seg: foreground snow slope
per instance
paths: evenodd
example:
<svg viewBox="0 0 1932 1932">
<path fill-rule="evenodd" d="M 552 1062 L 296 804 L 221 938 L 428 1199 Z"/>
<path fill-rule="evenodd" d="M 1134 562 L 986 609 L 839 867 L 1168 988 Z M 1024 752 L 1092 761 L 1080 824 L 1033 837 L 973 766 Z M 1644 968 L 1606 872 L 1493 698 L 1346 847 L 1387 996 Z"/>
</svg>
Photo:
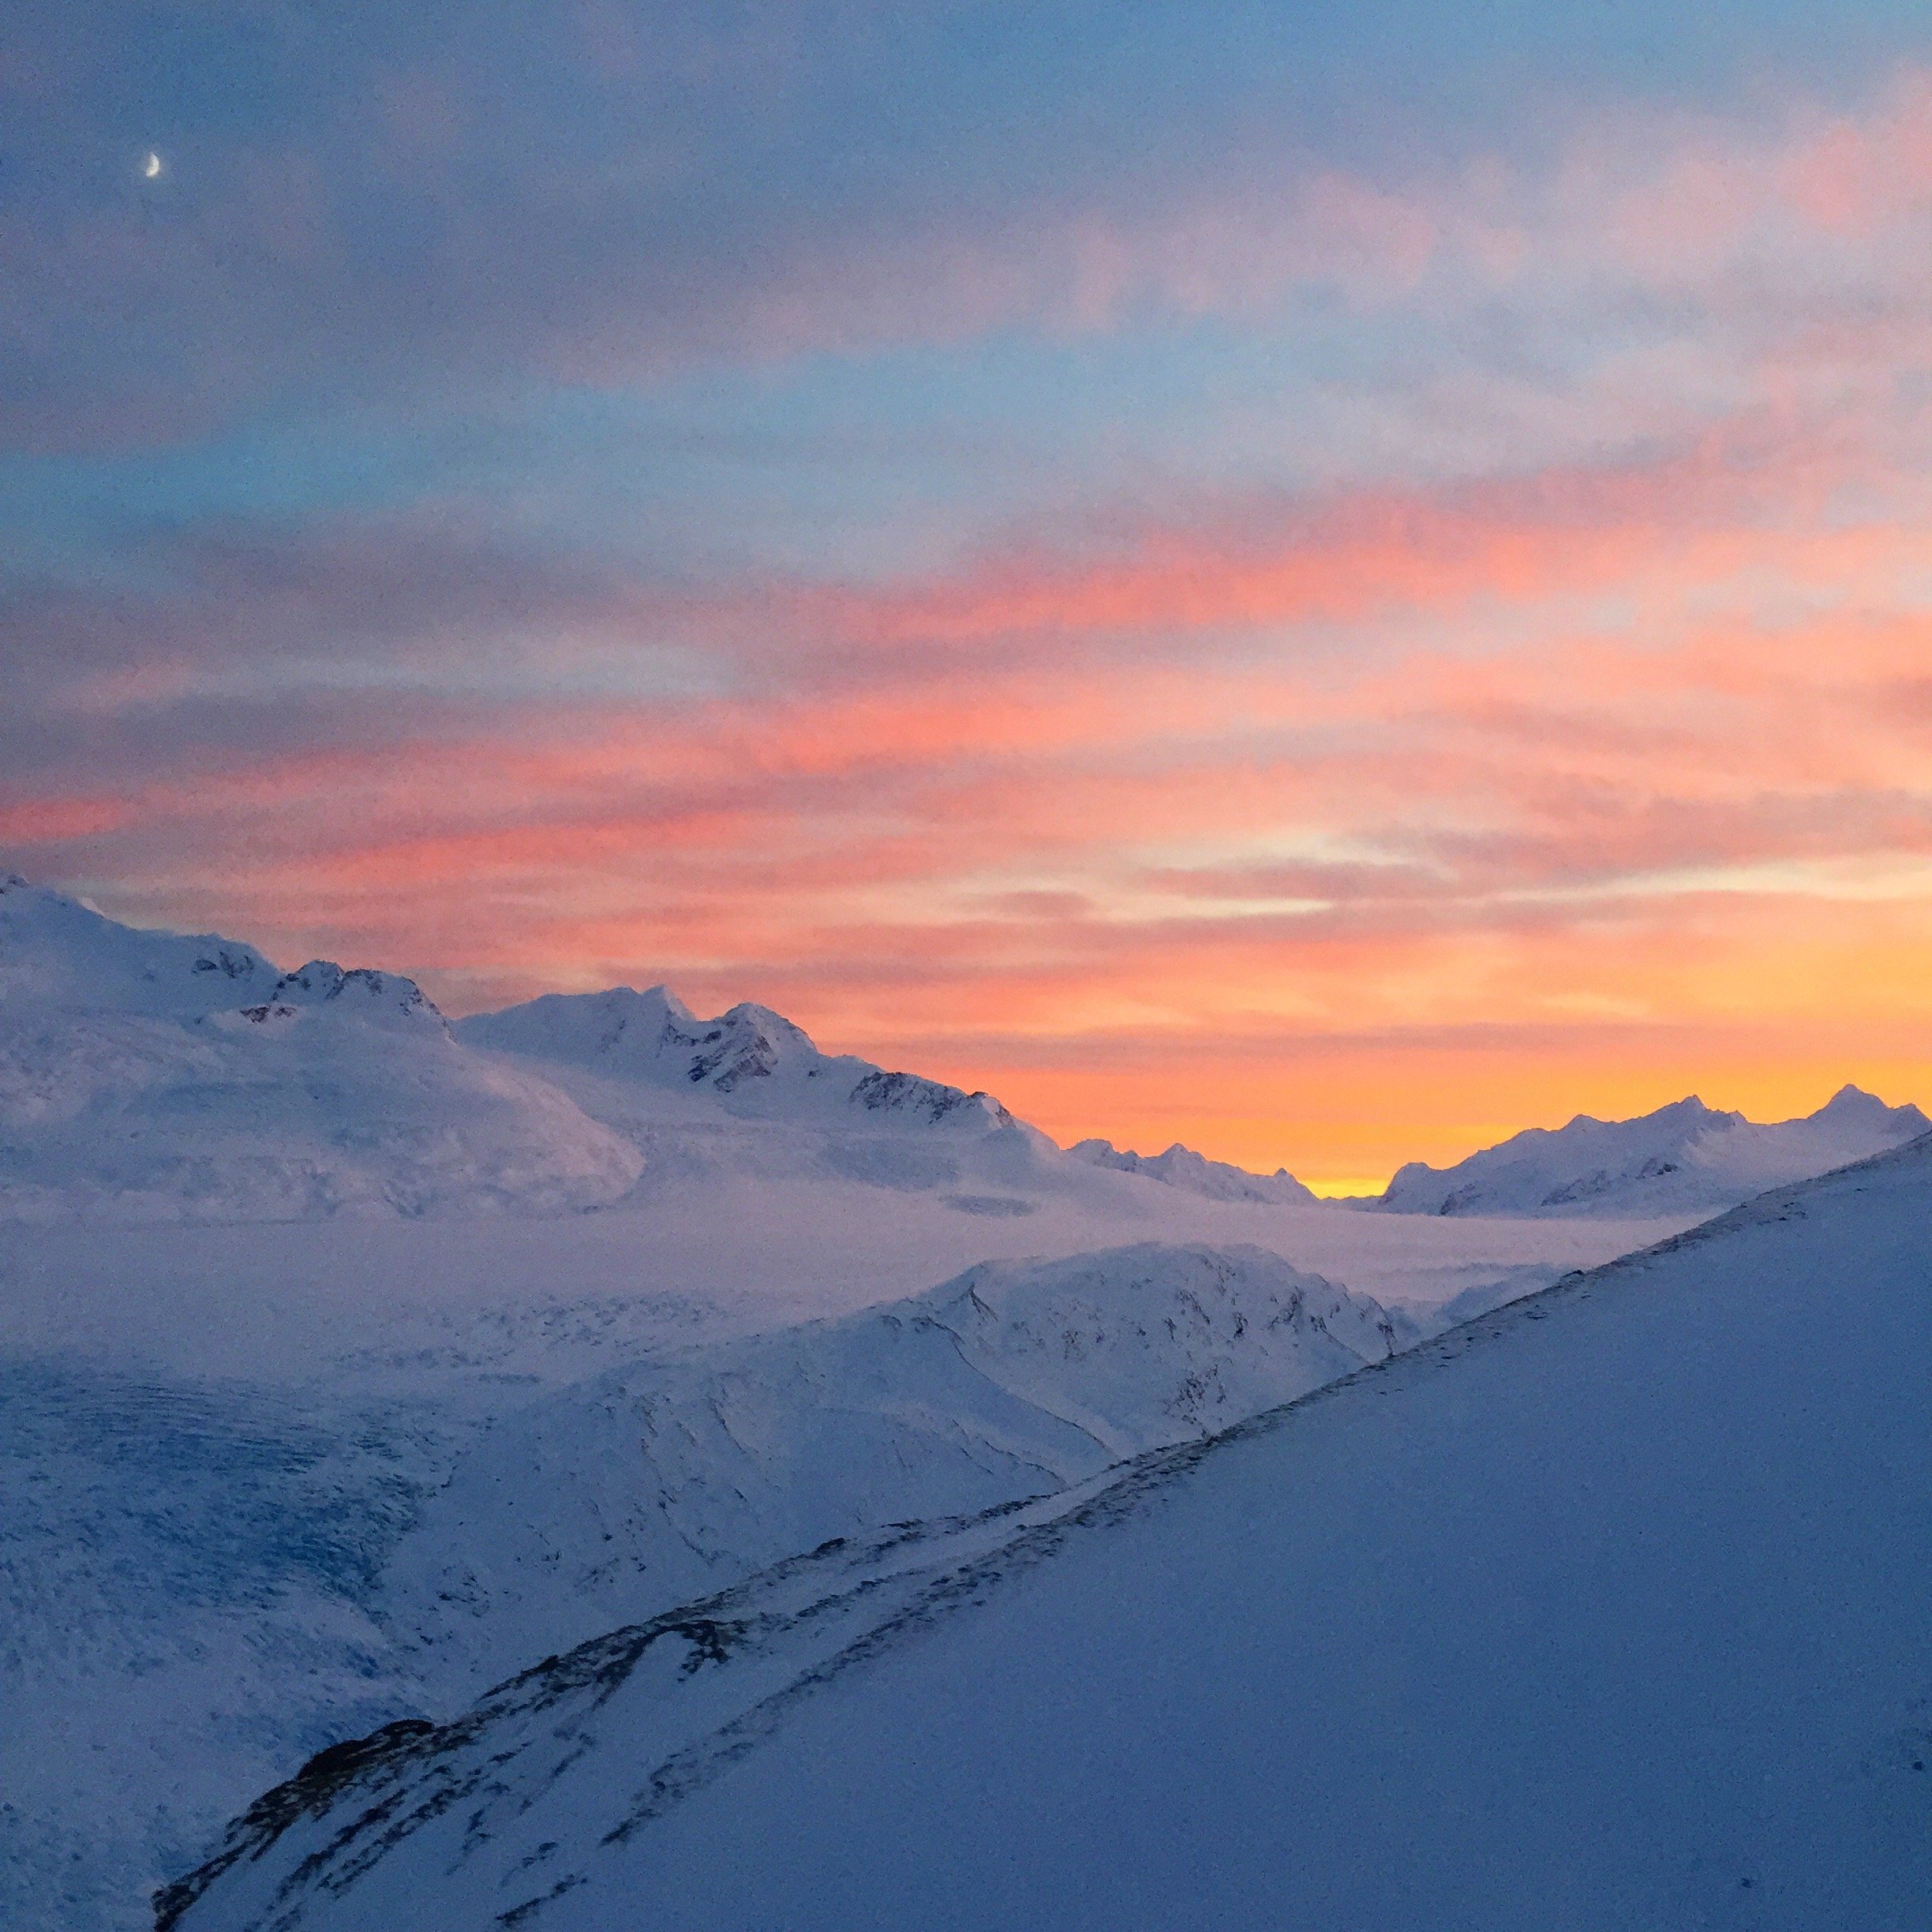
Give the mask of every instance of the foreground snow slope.
<svg viewBox="0 0 1932 1932">
<path fill-rule="evenodd" d="M 1069 1500 L 820 1554 L 716 1601 L 546 1661 L 454 1724 L 335 1754 L 255 1807 L 220 1863 L 171 1893 L 163 1916 L 189 1929 L 617 1928 L 1375 1926 L 1380 1932 L 1523 1925 L 1616 1932 L 1635 1926 L 1917 1931 L 1932 1905 L 1932 1151 L 1923 1144 L 1744 1208 L 1708 1228 L 1500 1312 L 1212 1443 L 1158 1452 Z"/>
<path fill-rule="evenodd" d="M 1688 1218 L 1717 1213 L 1765 1190 L 1827 1172 L 1905 1144 L 1932 1128 L 1932 1122 L 1914 1105 L 1893 1107 L 1853 1086 L 1846 1086 L 1814 1114 L 1773 1125 L 1750 1122 L 1739 1113 L 1717 1111 L 1694 1096 L 1634 1119 L 1608 1122 L 1581 1115 L 1559 1130 L 1528 1129 L 1447 1170 L 1413 1163 L 1398 1171 L 1376 1206 L 1392 1211 L 1428 1215 L 1676 1215 Z"/>
<path fill-rule="evenodd" d="M 14 1229 L 0 1248 L 0 1924 L 25 1932 L 132 1932 L 155 1883 L 196 1862 L 245 1799 L 331 1742 L 404 1714 L 456 1712 L 492 1675 L 831 1536 L 1039 1493 L 1137 1450 L 1282 1399 L 1379 1353 L 1389 1339 L 1372 1305 L 1291 1271 L 1273 1252 L 1144 1245 L 1125 1255 L 983 1265 L 949 1289 L 904 1297 L 904 1284 L 957 1269 L 987 1237 L 1091 1246 L 1113 1230 L 1069 1201 L 1020 1221 L 957 1214 L 934 1200 L 864 1189 L 738 1178 L 636 1209 L 551 1221 L 346 1219 L 267 1226 Z M 1305 1211 L 1309 1233 L 1370 1234 L 1357 1255 L 1398 1282 L 1456 1282 L 1476 1268 L 1561 1265 L 1548 1228 L 1514 1224 L 1374 1222 Z M 1220 1233 L 1286 1237 L 1272 1217 L 1144 1187 L 1149 1202 Z"/>
</svg>

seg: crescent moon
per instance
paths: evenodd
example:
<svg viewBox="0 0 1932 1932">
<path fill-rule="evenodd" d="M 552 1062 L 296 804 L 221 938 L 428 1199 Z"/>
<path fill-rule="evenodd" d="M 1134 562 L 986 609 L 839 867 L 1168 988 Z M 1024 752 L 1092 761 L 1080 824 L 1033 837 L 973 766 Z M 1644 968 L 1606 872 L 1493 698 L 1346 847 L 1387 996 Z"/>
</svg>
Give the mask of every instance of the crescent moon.
<svg viewBox="0 0 1932 1932">
<path fill-rule="evenodd" d="M 163 170 L 163 163 L 158 152 L 151 151 L 147 153 L 143 165 L 143 174 L 145 178 L 152 180 L 159 178 Z"/>
</svg>

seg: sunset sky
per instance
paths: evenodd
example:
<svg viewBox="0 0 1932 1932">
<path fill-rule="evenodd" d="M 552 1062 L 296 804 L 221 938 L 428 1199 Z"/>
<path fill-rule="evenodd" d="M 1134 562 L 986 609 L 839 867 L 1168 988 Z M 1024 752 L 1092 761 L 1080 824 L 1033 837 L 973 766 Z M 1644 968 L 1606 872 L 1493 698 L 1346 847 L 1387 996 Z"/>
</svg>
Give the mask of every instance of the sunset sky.
<svg viewBox="0 0 1932 1932">
<path fill-rule="evenodd" d="M 410 972 L 454 1012 L 549 990 L 668 982 L 702 1011 L 756 998 L 838 1049 L 990 1090 L 1059 1137 L 1170 1143 L 1344 1189 L 1576 1113 L 1631 1113 L 1691 1092 L 1765 1118 L 1810 1110 L 1846 1079 L 1932 1106 L 1932 20 L 1922 0 L 1324 4 L 791 4 L 11 0 L 0 43 L 0 862 L 126 917 Z"/>
</svg>

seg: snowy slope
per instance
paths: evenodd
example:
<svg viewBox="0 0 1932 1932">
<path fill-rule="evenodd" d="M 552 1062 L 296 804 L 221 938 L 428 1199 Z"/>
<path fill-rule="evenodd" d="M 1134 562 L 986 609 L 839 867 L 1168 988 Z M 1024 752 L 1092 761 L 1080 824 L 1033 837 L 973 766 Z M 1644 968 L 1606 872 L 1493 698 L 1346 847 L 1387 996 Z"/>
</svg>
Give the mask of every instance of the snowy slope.
<svg viewBox="0 0 1932 1932">
<path fill-rule="evenodd" d="M 1116 1176 L 1123 1198 L 1099 1206 L 1060 1195 L 1020 1220 L 960 1213 L 937 1196 L 743 1174 L 590 1216 L 13 1228 L 0 1254 L 0 1924 L 134 1932 L 152 1885 L 201 1859 L 228 1815 L 322 1746 L 409 1713 L 456 1713 L 490 1675 L 836 1533 L 1039 1491 L 1123 1451 L 1280 1399 L 1382 1346 L 1374 1316 L 1286 1268 L 1276 1254 L 1300 1249 L 1425 1301 L 1502 1271 L 1552 1273 L 1634 1241 L 1621 1224 L 1413 1219 L 1222 1203 Z M 990 1249 L 1017 1259 L 967 1272 L 997 1324 L 925 1290 Z M 1165 1244 L 1090 1263 L 1077 1258 L 1123 1232 Z M 1203 1256 L 1250 1240 L 1276 1252 Z"/>
<path fill-rule="evenodd" d="M 895 1192 L 937 1193 L 961 1213 L 1011 1218 L 1036 1211 L 1042 1197 L 1076 1193 L 1095 1201 L 1118 1196 L 1093 1187 L 1094 1174 L 989 1095 L 876 1065 L 856 1056 L 822 1054 L 801 1028 L 768 1009 L 747 1002 L 710 1020 L 698 1018 L 666 988 L 621 988 L 593 995 L 555 995 L 456 1023 L 459 1039 L 550 1081 L 642 1151 L 647 1196 L 736 1174 L 849 1181 Z"/>
<path fill-rule="evenodd" d="M 1932 1909 L 1932 1151 L 1920 1146 L 1753 1204 L 1707 1229 L 1487 1317 L 1212 1443 L 1159 1451 L 1080 1491 L 1012 1512 L 824 1550 L 712 1600 L 541 1663 L 447 1727 L 400 1731 L 320 1761 L 238 1822 L 227 1852 L 165 1900 L 183 1932 L 376 1932 L 392 1927 L 745 1928 L 1373 1926 L 1382 1932 L 1534 1925 L 1612 1932 L 1639 1925 L 1908 1932 Z"/>
<path fill-rule="evenodd" d="M 109 919 L 78 901 L 33 885 L 16 874 L 0 873 L 0 1012 L 29 1005 L 69 1010 L 117 1011 L 180 1017 L 238 1009 L 268 998 L 282 976 L 254 948 L 210 935 L 186 936 L 133 929 Z"/>
<path fill-rule="evenodd" d="M 1694 1096 L 1631 1121 L 1605 1122 L 1581 1115 L 1559 1130 L 1530 1129 L 1445 1170 L 1414 1163 L 1399 1170 L 1376 1208 L 1405 1213 L 1455 1215 L 1694 1215 L 1715 1213 L 1769 1189 L 1815 1176 L 1904 1144 L 1932 1128 L 1932 1122 L 1914 1105 L 1893 1107 L 1849 1085 L 1809 1118 L 1767 1125 L 1748 1122 L 1740 1113 L 1714 1111 Z"/>
<path fill-rule="evenodd" d="M 1257 1249 L 1145 1245 L 1047 1262 L 986 1264 L 927 1294 L 844 1317 L 628 1365 L 504 1418 L 464 1459 L 397 1552 L 380 1597 L 384 1621 L 435 1653 L 436 1682 L 475 1691 L 531 1658 L 713 1591 L 791 1553 L 908 1518 L 959 1515 L 1050 1492 L 1155 1446 L 1199 1436 L 1380 1359 L 1416 1335 L 1406 1320 Z"/>
<path fill-rule="evenodd" d="M 1228 1163 L 1214 1161 L 1176 1142 L 1159 1155 L 1149 1156 L 1116 1148 L 1110 1140 L 1095 1138 L 1080 1140 L 1069 1150 L 1076 1158 L 1096 1166 L 1145 1176 L 1219 1200 L 1263 1202 L 1312 1202 L 1317 1196 L 1282 1167 L 1271 1175 L 1255 1174 Z"/>
<path fill-rule="evenodd" d="M 317 961 L 283 975 L 246 946 L 137 931 L 11 878 L 0 893 L 0 1219 L 206 1220 L 309 1218 L 343 1212 L 564 1211 L 609 1203 L 628 1191 L 643 1167 L 637 1149 L 543 1080 L 461 1046 L 434 1007 L 407 979 Z"/>
<path fill-rule="evenodd" d="M 733 1115 L 885 1125 L 914 1122 L 983 1132 L 1017 1125 L 994 1099 L 909 1074 L 889 1073 L 856 1056 L 823 1054 L 799 1027 L 769 1009 L 746 1002 L 712 1020 L 700 1020 L 669 990 L 659 986 L 642 994 L 626 987 L 589 995 L 547 995 L 525 1005 L 458 1021 L 457 1035 L 470 1043 L 545 1064 L 713 1099 Z"/>
</svg>

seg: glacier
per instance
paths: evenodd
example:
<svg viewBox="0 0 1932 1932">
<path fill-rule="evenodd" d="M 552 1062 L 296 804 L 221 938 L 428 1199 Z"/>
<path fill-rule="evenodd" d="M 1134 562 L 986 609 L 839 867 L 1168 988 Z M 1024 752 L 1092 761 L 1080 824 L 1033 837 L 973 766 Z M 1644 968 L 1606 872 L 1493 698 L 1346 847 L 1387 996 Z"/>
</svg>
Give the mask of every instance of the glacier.
<svg viewBox="0 0 1932 1932">
<path fill-rule="evenodd" d="M 162 1894 L 159 1923 L 181 1932 L 446 1932 L 479 1926 L 837 1929 L 1372 1925 L 1388 1932 L 1533 1924 L 1613 1932 L 1642 1924 L 1908 1932 L 1932 1906 L 1932 1540 L 1930 1143 L 1762 1199 L 1662 1245 L 1563 1282 L 1204 1440 L 1164 1448 L 1037 1503 L 826 1546 L 717 1595 L 536 1662 L 447 1724 L 399 1726 L 312 1764 L 248 1810 L 213 1859 Z"/>
</svg>

